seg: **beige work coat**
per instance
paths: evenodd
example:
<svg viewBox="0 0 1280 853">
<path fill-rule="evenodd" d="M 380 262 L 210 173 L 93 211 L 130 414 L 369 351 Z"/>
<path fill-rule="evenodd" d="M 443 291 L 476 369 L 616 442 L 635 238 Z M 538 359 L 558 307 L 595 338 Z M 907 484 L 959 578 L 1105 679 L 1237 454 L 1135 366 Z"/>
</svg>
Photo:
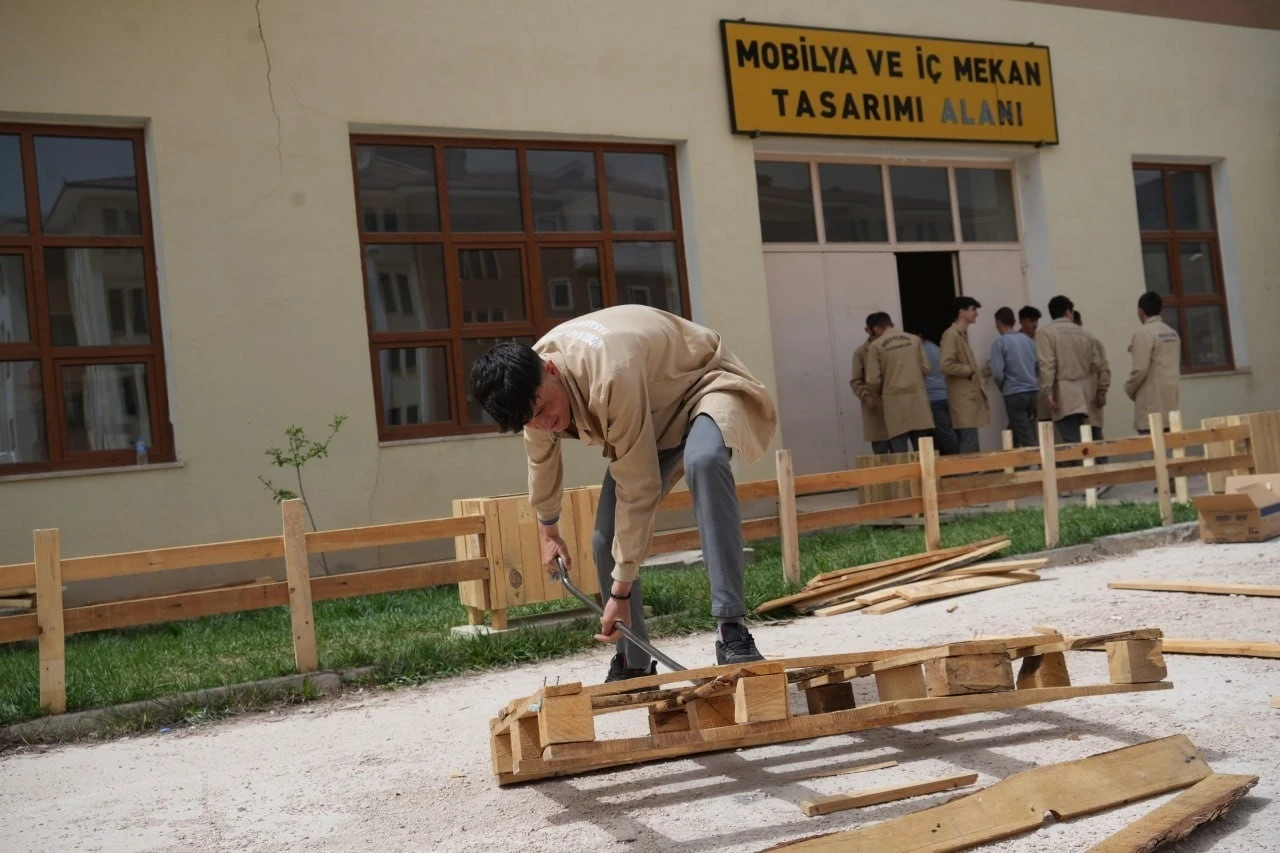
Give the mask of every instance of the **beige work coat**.
<svg viewBox="0 0 1280 853">
<path fill-rule="evenodd" d="M 863 439 L 868 442 L 886 441 L 890 438 L 885 421 L 883 405 L 872 406 L 867 402 L 877 397 L 870 389 L 866 380 L 868 351 L 873 341 L 869 339 L 855 350 L 853 357 L 850 385 L 854 394 L 859 400 L 861 404 Z"/>
<path fill-rule="evenodd" d="M 1089 400 L 1089 424 L 1097 430 L 1101 430 L 1103 426 L 1103 407 L 1097 405 L 1097 398 L 1099 394 L 1106 395 L 1109 391 L 1111 383 L 1111 373 L 1106 355 L 1105 348 L 1099 339 L 1095 335 L 1094 342 L 1097 352 L 1100 367 L 1091 375 L 1091 394 Z"/>
<path fill-rule="evenodd" d="M 968 340 L 967 333 L 954 324 L 943 333 L 940 346 L 940 369 L 946 377 L 949 408 L 953 429 L 980 428 L 988 425 L 990 418 L 988 403 L 984 387 L 984 378 Z"/>
<path fill-rule="evenodd" d="M 1129 349 L 1132 356 L 1132 370 L 1125 384 L 1125 393 L 1135 404 L 1135 426 L 1139 429 L 1149 429 L 1149 414 L 1161 413 L 1167 428 L 1168 413 L 1179 409 L 1181 345 L 1179 334 L 1157 317 L 1147 319 L 1145 323 L 1134 335 Z"/>
<path fill-rule="evenodd" d="M 881 399 L 881 407 L 888 435 L 894 437 L 913 431 L 928 431 L 935 427 L 924 381 L 931 368 L 921 340 L 915 335 L 890 328 L 868 347 L 866 381 L 871 391 Z"/>
<path fill-rule="evenodd" d="M 616 562 L 613 579 L 634 582 L 651 545 L 657 506 L 672 483 L 662 484 L 657 452 L 681 446 L 694 416 L 707 413 L 718 425 L 726 443 L 747 465 L 761 458 L 777 427 L 777 410 L 766 389 L 724 345 L 718 332 L 655 308 L 623 304 L 585 315 L 558 325 L 534 345 L 534 350 L 557 366 L 568 397 L 576 436 L 588 445 L 601 446 L 616 485 L 617 503 L 612 554 Z M 561 510 L 563 474 L 560 441 L 571 436 L 525 427 L 524 440 L 528 460 L 530 500 L 540 520 L 557 518 Z"/>
<path fill-rule="evenodd" d="M 1041 393 L 1045 395 L 1052 394 L 1058 408 L 1051 410 L 1053 420 L 1057 421 L 1074 414 L 1089 415 L 1091 390 L 1094 375 L 1100 368 L 1098 347 L 1092 334 L 1069 319 L 1060 318 L 1039 329 L 1036 337 Z"/>
</svg>

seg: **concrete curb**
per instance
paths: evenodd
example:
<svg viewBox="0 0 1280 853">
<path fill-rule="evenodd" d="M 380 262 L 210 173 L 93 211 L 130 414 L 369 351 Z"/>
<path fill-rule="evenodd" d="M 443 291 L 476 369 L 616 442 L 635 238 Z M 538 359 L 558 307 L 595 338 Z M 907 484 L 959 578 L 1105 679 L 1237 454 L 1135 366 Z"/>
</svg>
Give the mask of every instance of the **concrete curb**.
<svg viewBox="0 0 1280 853">
<path fill-rule="evenodd" d="M 1048 559 L 1048 568 L 1084 563 L 1106 558 L 1120 556 L 1151 548 L 1170 546 L 1194 541 L 1199 538 L 1199 525 L 1196 520 L 1167 526 L 1100 537 L 1089 543 L 1025 555 L 1027 557 L 1042 557 Z"/>
<path fill-rule="evenodd" d="M 278 677 L 259 681 L 216 687 L 176 694 L 160 698 L 65 714 L 48 716 L 0 729 L 0 746 L 7 746 L 65 740 L 84 736 L 97 730 L 105 723 L 124 722 L 147 716 L 160 717 L 194 706 L 199 707 L 235 700 L 260 703 L 278 699 L 309 687 L 321 695 L 334 695 L 340 693 L 345 685 L 365 679 L 376 671 L 377 667 L 367 666 L 338 671 L 322 671 Z"/>
</svg>

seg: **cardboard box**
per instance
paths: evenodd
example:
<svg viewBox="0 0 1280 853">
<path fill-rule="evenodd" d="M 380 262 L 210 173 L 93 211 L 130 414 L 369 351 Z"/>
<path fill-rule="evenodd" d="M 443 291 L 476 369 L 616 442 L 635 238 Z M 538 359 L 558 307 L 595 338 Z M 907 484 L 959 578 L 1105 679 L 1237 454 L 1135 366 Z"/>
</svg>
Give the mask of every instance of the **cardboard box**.
<svg viewBox="0 0 1280 853">
<path fill-rule="evenodd" d="M 1201 540 L 1207 542 L 1262 542 L 1280 535 L 1280 473 L 1229 477 L 1225 480 L 1225 494 L 1192 498 L 1199 512 Z"/>
</svg>

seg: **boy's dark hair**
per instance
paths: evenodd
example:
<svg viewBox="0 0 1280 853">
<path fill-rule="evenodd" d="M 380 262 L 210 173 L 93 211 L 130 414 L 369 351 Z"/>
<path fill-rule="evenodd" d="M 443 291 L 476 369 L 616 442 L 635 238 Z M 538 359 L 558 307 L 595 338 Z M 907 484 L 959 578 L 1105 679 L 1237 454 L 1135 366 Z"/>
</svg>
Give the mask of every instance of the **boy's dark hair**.
<svg viewBox="0 0 1280 853">
<path fill-rule="evenodd" d="M 471 391 L 475 399 L 496 422 L 503 433 L 520 432 L 532 418 L 535 399 L 543 377 L 543 361 L 529 345 L 511 342 L 498 343 L 475 361 L 471 372 Z"/>
<path fill-rule="evenodd" d="M 1083 325 L 1082 313 L 1077 310 L 1073 309 L 1073 318 L 1074 322 L 1078 327 Z"/>
<path fill-rule="evenodd" d="M 1011 327 L 1015 325 L 1015 317 L 1012 309 L 1006 306 L 1001 308 L 996 311 L 995 316 L 996 321 L 1001 325 Z"/>
<path fill-rule="evenodd" d="M 1163 308 L 1163 301 L 1161 295 L 1153 291 L 1148 291 L 1141 296 L 1138 301 L 1138 306 L 1147 317 L 1156 317 L 1161 316 Z"/>
<path fill-rule="evenodd" d="M 1018 313 L 1018 319 L 1021 320 L 1026 319 L 1039 320 L 1042 315 L 1040 310 L 1030 305 L 1026 305 L 1021 308 Z"/>
<path fill-rule="evenodd" d="M 953 302 L 953 314 L 958 315 L 960 311 L 966 310 L 970 308 L 981 308 L 981 304 L 974 298 L 967 296 L 957 296 Z"/>
<path fill-rule="evenodd" d="M 1064 317 L 1067 311 L 1074 308 L 1072 301 L 1067 297 L 1063 295 L 1057 295 L 1050 300 L 1048 306 L 1050 317 L 1055 320 Z"/>
<path fill-rule="evenodd" d="M 873 329 L 879 327 L 886 327 L 893 324 L 890 315 L 885 312 L 875 312 L 867 316 L 866 323 L 868 329 Z"/>
</svg>

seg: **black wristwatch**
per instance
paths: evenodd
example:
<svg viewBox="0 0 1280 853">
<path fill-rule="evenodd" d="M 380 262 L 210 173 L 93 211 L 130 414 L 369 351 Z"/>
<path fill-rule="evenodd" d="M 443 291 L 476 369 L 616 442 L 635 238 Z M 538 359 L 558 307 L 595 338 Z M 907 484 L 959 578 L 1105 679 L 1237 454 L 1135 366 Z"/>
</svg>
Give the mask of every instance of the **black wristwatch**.
<svg viewBox="0 0 1280 853">
<path fill-rule="evenodd" d="M 611 599 L 622 600 L 628 600 L 632 597 L 630 592 L 625 595 L 621 595 L 610 591 L 609 595 Z"/>
</svg>

